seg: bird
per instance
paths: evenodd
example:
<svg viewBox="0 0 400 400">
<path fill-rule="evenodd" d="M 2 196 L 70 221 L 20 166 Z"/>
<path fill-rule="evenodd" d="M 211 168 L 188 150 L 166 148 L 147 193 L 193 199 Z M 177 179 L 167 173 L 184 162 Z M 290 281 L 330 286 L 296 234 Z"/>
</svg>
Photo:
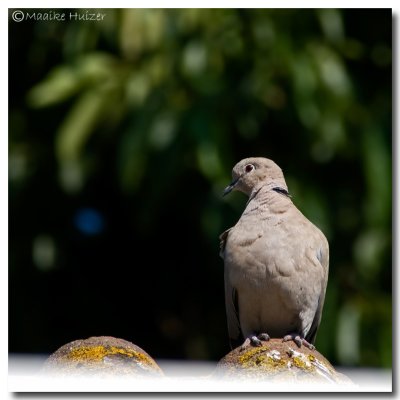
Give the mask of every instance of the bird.
<svg viewBox="0 0 400 400">
<path fill-rule="evenodd" d="M 274 338 L 281 338 L 285 342 L 292 340 L 299 348 L 303 345 L 310 349 L 315 349 L 315 338 L 321 319 L 328 279 L 329 261 L 329 244 L 323 232 L 304 216 L 293 203 L 281 168 L 272 160 L 262 157 L 250 157 L 242 160 L 235 165 L 232 171 L 232 181 L 224 190 L 223 197 L 233 191 L 240 191 L 249 197 L 244 211 L 236 224 L 220 234 L 220 255 L 224 261 L 225 302 L 229 337 L 231 348 L 253 346 L 261 346 L 262 342 Z"/>
</svg>

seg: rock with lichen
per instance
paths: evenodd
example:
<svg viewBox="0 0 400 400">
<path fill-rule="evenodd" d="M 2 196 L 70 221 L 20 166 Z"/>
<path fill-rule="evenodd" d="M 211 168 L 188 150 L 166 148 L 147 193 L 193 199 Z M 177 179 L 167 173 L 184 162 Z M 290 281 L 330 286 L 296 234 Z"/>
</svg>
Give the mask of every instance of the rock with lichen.
<svg viewBox="0 0 400 400">
<path fill-rule="evenodd" d="M 314 382 L 336 384 L 352 384 L 349 378 L 337 372 L 331 364 L 318 351 L 309 349 L 303 346 L 299 349 L 294 342 L 284 342 L 280 339 L 272 339 L 257 347 L 249 346 L 244 349 L 236 348 L 221 359 L 217 366 L 214 377 L 228 379 L 252 379 L 260 381 L 270 381 L 274 383 L 280 383 L 288 381 L 293 381 L 307 383 Z"/>
<path fill-rule="evenodd" d="M 93 337 L 86 339 L 73 341 L 61 347 L 46 360 L 43 370 L 44 373 L 49 374 L 72 376 L 120 377 L 159 376 L 163 375 L 163 373 L 155 361 L 141 348 L 126 340 L 102 336 L 104 337 Z"/>
</svg>

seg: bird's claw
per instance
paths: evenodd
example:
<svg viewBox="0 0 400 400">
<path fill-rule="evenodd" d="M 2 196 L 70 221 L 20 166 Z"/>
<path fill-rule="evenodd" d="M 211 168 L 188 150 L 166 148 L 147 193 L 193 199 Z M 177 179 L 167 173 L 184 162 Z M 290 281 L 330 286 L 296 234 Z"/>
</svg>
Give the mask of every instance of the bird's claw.
<svg viewBox="0 0 400 400">
<path fill-rule="evenodd" d="M 307 341 L 305 338 L 301 338 L 300 335 L 296 334 L 289 334 L 285 336 L 284 335 L 283 342 L 293 340 L 298 347 L 301 348 L 302 344 L 303 345 L 309 349 L 312 350 L 316 349 L 315 348 L 315 346 Z"/>
<path fill-rule="evenodd" d="M 267 341 L 271 338 L 270 337 L 267 333 L 262 333 L 258 335 L 251 335 L 247 337 L 241 346 L 241 351 L 245 350 L 247 347 L 251 345 L 252 346 L 258 347 L 262 346 L 262 341 Z"/>
<path fill-rule="evenodd" d="M 259 340 L 264 341 L 268 341 L 270 340 L 270 336 L 266 333 L 260 333 L 257 337 Z"/>
</svg>

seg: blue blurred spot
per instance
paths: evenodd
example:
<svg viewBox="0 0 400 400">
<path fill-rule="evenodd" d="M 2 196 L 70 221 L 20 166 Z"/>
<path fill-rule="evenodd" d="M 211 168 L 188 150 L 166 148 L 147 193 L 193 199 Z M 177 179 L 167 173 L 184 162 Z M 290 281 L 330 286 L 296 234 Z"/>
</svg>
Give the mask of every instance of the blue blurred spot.
<svg viewBox="0 0 400 400">
<path fill-rule="evenodd" d="M 97 235 L 101 233 L 104 229 L 105 224 L 103 216 L 96 210 L 92 208 L 83 208 L 78 210 L 76 214 L 74 219 L 74 223 L 77 229 L 84 234 L 89 235 Z"/>
</svg>

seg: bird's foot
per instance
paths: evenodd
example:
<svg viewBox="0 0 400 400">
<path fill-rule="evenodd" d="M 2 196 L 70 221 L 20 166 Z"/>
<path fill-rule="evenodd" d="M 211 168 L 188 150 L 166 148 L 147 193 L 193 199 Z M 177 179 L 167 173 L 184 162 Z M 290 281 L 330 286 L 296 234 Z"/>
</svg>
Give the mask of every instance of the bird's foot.
<svg viewBox="0 0 400 400">
<path fill-rule="evenodd" d="M 262 346 L 262 341 L 267 341 L 271 338 L 270 337 L 267 333 L 262 333 L 258 335 L 249 335 L 245 340 L 241 346 L 241 351 L 245 350 L 247 347 L 252 346 L 258 347 Z"/>
<path fill-rule="evenodd" d="M 285 336 L 284 335 L 283 342 L 293 340 L 300 349 L 302 345 L 303 345 L 309 349 L 312 350 L 316 349 L 315 348 L 315 346 L 307 341 L 305 338 L 300 337 L 300 335 L 296 334 L 289 334 Z"/>
</svg>

